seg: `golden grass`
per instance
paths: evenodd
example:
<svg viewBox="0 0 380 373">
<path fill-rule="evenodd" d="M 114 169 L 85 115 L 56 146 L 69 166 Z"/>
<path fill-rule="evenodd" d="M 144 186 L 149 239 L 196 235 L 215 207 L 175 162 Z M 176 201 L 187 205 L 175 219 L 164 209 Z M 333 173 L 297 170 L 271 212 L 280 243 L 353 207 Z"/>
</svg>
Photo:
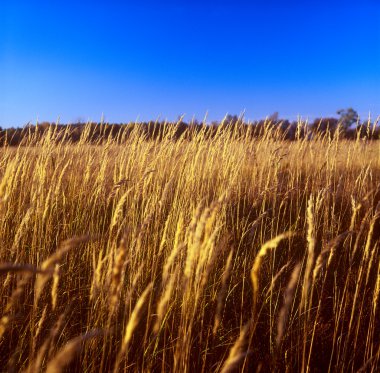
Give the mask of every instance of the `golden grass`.
<svg viewBox="0 0 380 373">
<path fill-rule="evenodd" d="M 53 126 L 41 137 L 33 134 L 18 149 L 6 146 L 0 150 L 0 277 L 0 368 L 5 371 L 37 371 L 136 372 L 173 371 L 177 372 L 288 371 L 376 372 L 379 368 L 380 350 L 380 259 L 380 146 L 378 141 L 345 141 L 338 136 L 318 135 L 311 140 L 285 141 L 269 122 L 260 137 L 252 137 L 252 130 L 224 123 L 211 137 L 206 127 L 197 132 L 190 128 L 179 138 L 174 137 L 175 125 L 160 126 L 160 139 L 147 139 L 140 125 L 128 128 L 116 138 L 106 137 L 92 146 L 87 129 L 77 144 L 65 140 L 69 131 L 58 133 Z"/>
</svg>

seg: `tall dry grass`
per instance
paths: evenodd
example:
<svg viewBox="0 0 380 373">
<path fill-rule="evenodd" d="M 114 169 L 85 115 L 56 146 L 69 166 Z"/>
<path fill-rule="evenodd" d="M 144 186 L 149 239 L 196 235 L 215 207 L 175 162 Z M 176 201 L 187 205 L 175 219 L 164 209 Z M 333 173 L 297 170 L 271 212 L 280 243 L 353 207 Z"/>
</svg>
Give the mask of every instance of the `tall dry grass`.
<svg viewBox="0 0 380 373">
<path fill-rule="evenodd" d="M 330 371 L 335 372 L 378 371 L 380 355 L 379 291 L 380 287 L 380 147 L 378 141 L 346 141 L 328 134 L 288 143 L 269 123 L 260 137 L 253 137 L 250 129 L 223 123 L 212 137 L 206 128 L 195 133 L 190 127 L 178 140 L 172 125 L 156 127 L 161 133 L 157 140 L 147 139 L 138 124 L 113 138 L 104 136 L 97 145 L 91 144 L 89 131 L 84 131 L 78 144 L 67 141 L 70 126 L 62 134 L 53 125 L 42 137 L 32 133 L 19 148 L 4 146 L 0 151 L 0 277 L 0 367 L 2 371 L 18 372 L 59 371 L 114 372 L 133 371 L 219 372 L 242 371 Z"/>
</svg>

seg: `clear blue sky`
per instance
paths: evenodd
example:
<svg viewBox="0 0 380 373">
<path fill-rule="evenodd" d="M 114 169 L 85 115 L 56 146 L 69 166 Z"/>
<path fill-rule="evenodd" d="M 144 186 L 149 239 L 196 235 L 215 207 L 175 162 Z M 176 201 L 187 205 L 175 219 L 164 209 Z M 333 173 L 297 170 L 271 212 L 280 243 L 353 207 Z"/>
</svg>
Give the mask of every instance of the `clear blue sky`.
<svg viewBox="0 0 380 373">
<path fill-rule="evenodd" d="M 42 120 L 68 122 L 80 119 L 99 121 L 103 112 L 107 121 L 116 122 L 162 118 L 175 119 L 180 114 L 201 119 L 208 110 L 209 120 L 222 118 L 226 113 L 238 114 L 245 109 L 247 119 L 262 118 L 278 110 L 281 117 L 294 119 L 298 114 L 307 117 L 334 115 L 337 109 L 352 106 L 363 116 L 380 114 L 380 0 L 342 1 L 326 0 L 284 1 L 267 0 L 257 1 L 225 0 L 213 1 L 71 1 L 36 1 L 0 0 L 0 126 L 23 125 L 29 121 Z"/>
</svg>

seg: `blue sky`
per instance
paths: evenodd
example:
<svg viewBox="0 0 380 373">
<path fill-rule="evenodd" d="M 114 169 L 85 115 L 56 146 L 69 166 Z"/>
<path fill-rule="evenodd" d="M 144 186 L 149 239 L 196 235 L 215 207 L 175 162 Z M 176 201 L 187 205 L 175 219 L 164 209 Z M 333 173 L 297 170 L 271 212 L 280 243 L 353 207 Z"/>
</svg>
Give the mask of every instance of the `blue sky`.
<svg viewBox="0 0 380 373">
<path fill-rule="evenodd" d="M 282 1 L 269 0 L 255 1 L 137 1 L 34 1 L 0 0 L 0 126 L 15 126 L 38 120 L 69 122 L 79 119 L 99 121 L 103 112 L 106 120 L 116 122 L 162 118 L 175 119 L 181 114 L 202 119 L 207 111 L 209 120 L 222 118 L 226 113 L 238 114 L 244 110 L 248 119 L 262 118 L 276 111 L 289 119 L 334 115 L 337 109 L 353 106 L 362 116 L 380 115 L 380 0 L 344 1 L 298 1 L 294 0 Z"/>
</svg>

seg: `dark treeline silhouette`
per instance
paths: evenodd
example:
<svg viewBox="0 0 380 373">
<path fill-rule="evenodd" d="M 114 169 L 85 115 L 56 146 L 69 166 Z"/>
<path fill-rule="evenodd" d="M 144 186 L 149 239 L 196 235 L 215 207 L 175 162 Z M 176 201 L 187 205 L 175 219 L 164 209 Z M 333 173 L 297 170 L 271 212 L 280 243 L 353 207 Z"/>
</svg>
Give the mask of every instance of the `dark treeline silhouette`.
<svg viewBox="0 0 380 373">
<path fill-rule="evenodd" d="M 223 127 L 229 128 L 239 134 L 253 137 L 268 136 L 291 141 L 306 138 L 310 139 L 319 136 L 328 136 L 332 137 L 338 134 L 340 138 L 351 139 L 380 139 L 380 130 L 377 126 L 377 121 L 372 122 L 368 120 L 360 122 L 354 109 L 338 110 L 339 118 L 317 118 L 310 123 L 285 119 L 279 119 L 278 113 L 275 113 L 264 120 L 259 120 L 247 123 L 244 118 L 236 115 L 228 115 L 221 121 L 214 121 L 210 123 L 205 123 L 194 120 L 185 123 L 182 118 L 175 122 L 159 121 L 120 123 L 89 122 L 85 123 L 81 122 L 69 124 L 58 124 L 47 122 L 39 123 L 35 125 L 29 124 L 21 128 L 0 129 L 0 146 L 8 145 L 15 146 L 27 143 L 30 139 L 37 140 L 41 138 L 49 131 L 53 134 L 55 141 L 61 141 L 79 142 L 81 138 L 90 143 L 101 143 L 110 138 L 121 141 L 127 137 L 137 128 L 142 131 L 147 139 L 160 139 L 160 137 L 169 135 L 174 139 L 184 136 L 190 139 L 196 133 L 204 131 L 205 136 L 212 137 Z"/>
</svg>

